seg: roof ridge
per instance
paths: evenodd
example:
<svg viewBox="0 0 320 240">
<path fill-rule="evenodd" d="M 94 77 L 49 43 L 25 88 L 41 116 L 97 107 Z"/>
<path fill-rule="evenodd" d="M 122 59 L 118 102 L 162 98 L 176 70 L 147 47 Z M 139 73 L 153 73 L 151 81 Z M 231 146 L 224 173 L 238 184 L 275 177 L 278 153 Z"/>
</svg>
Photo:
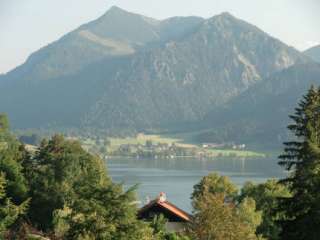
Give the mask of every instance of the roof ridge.
<svg viewBox="0 0 320 240">
<path fill-rule="evenodd" d="M 163 207 L 169 210 L 178 216 L 188 221 L 190 221 L 191 215 L 185 211 L 181 209 L 175 205 L 169 202 L 170 201 L 159 202 L 159 201 L 156 203 Z M 168 206 L 166 206 L 167 204 Z M 167 207 L 169 206 L 169 208 Z"/>
</svg>

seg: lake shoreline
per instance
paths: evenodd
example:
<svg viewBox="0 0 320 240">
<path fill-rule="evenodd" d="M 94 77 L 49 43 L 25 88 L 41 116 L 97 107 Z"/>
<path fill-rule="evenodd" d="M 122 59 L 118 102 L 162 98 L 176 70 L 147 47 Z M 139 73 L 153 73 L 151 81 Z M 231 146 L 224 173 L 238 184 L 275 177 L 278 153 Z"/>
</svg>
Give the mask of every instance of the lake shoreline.
<svg viewBox="0 0 320 240">
<path fill-rule="evenodd" d="M 148 159 L 156 160 L 161 159 L 165 160 L 176 159 L 184 159 L 182 158 L 189 159 L 200 159 L 198 160 L 206 159 L 210 160 L 213 159 L 217 159 L 221 158 L 228 159 L 237 159 L 241 160 L 246 159 L 264 159 L 268 158 L 268 155 L 266 154 L 261 155 L 247 156 L 226 155 L 222 155 L 210 156 L 205 156 L 201 157 L 197 156 L 182 156 L 162 157 L 139 157 L 135 156 L 117 155 L 110 155 L 103 157 L 106 159 L 119 158 L 143 160 Z"/>
</svg>

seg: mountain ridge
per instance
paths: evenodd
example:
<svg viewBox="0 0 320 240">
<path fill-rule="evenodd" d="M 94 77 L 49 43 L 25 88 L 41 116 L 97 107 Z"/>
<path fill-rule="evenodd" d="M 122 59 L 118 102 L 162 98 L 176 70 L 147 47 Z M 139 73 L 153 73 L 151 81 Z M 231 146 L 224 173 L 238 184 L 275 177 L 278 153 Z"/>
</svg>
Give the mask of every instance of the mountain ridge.
<svg viewBox="0 0 320 240">
<path fill-rule="evenodd" d="M 301 97 L 308 89 L 312 85 L 320 86 L 320 64 L 312 62 L 294 65 L 270 76 L 268 80 L 259 83 L 234 99 L 225 106 L 212 112 L 205 117 L 203 124 L 203 129 L 211 129 L 203 132 L 197 136 L 199 141 L 233 141 L 246 143 L 250 145 L 254 144 L 272 148 L 276 146 L 281 146 L 281 143 L 289 138 L 288 131 L 286 131 L 286 127 L 290 121 L 289 115 L 292 114 L 297 103 Z"/>
<path fill-rule="evenodd" d="M 267 80 L 273 75 L 299 63 L 307 63 L 312 61 L 303 54 L 269 35 L 255 26 L 237 18 L 228 13 L 223 13 L 208 19 L 193 17 L 174 17 L 160 21 L 123 11 L 116 8 L 110 10 L 100 18 L 78 28 L 38 53 L 39 59 L 30 59 L 35 62 L 22 65 L 18 75 L 12 77 L 12 73 L 5 75 L 6 83 L 0 83 L 0 108 L 9 113 L 15 128 L 77 128 L 96 129 L 108 132 L 112 130 L 131 129 L 135 131 L 143 131 L 156 128 L 165 128 L 190 122 L 199 122 L 216 108 L 224 106 L 259 83 Z M 145 34 L 139 36 L 131 33 L 124 25 L 128 21 Z M 96 25 L 97 21 L 106 22 L 102 25 Z"/>
<path fill-rule="evenodd" d="M 313 47 L 312 47 L 303 52 L 303 53 L 311 58 L 315 61 L 319 63 L 320 63 L 320 45 L 318 45 Z"/>
</svg>

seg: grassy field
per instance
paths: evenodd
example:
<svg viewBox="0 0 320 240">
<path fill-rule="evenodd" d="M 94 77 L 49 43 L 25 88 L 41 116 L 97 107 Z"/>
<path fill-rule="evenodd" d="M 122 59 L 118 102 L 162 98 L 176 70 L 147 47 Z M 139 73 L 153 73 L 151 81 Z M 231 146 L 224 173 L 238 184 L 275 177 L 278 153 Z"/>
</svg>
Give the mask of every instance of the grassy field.
<svg viewBox="0 0 320 240">
<path fill-rule="evenodd" d="M 119 147 L 120 145 L 127 144 L 140 144 L 144 145 L 147 141 L 151 141 L 154 143 L 165 143 L 170 144 L 174 143 L 179 146 L 188 147 L 196 147 L 196 145 L 184 143 L 182 139 L 169 137 L 157 135 L 151 135 L 139 134 L 135 137 L 117 138 L 109 138 L 112 149 L 113 148 Z"/>
<path fill-rule="evenodd" d="M 242 158 L 257 157 L 261 158 L 267 156 L 263 153 L 246 150 L 221 149 L 204 149 L 197 145 L 190 142 L 186 141 L 186 139 L 181 136 L 167 135 L 153 135 L 139 134 L 135 137 L 117 138 L 109 138 L 110 143 L 109 150 L 116 150 L 120 146 L 126 144 L 138 144 L 145 145 L 146 141 L 151 141 L 154 143 L 165 143 L 170 144 L 174 143 L 178 146 L 189 148 L 197 148 L 201 151 L 203 151 L 209 154 L 213 157 L 237 157 Z"/>
<path fill-rule="evenodd" d="M 205 151 L 208 151 L 213 156 L 232 157 L 237 157 L 244 158 L 255 157 L 262 158 L 266 157 L 266 154 L 258 152 L 245 150 L 221 149 L 208 149 Z"/>
</svg>

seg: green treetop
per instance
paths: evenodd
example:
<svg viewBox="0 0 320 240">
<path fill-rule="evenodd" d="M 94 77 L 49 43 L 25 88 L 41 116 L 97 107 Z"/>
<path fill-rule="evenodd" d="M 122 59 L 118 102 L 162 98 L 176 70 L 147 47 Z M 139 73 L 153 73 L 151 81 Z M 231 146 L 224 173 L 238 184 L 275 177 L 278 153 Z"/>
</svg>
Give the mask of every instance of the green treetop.
<svg viewBox="0 0 320 240">
<path fill-rule="evenodd" d="M 235 185 L 231 182 L 229 178 L 225 176 L 220 176 L 216 173 L 211 173 L 207 176 L 203 177 L 199 183 L 194 186 L 194 190 L 192 194 L 192 199 L 195 200 L 205 194 L 217 194 L 222 193 L 224 194 L 226 198 L 233 199 L 237 194 L 238 190 Z"/>
<path fill-rule="evenodd" d="M 7 116 L 5 114 L 1 114 L 0 112 L 0 132 L 5 131 L 7 131 L 9 128 L 9 122 Z"/>
<path fill-rule="evenodd" d="M 317 88 L 311 87 L 308 92 L 299 103 L 294 115 L 291 116 L 293 123 L 288 127 L 295 136 L 295 140 L 290 142 L 286 142 L 284 152 L 280 157 L 280 164 L 290 171 L 289 177 L 284 180 L 292 193 L 292 197 L 283 198 L 280 202 L 280 210 L 286 216 L 279 223 L 282 229 L 281 234 L 281 239 L 300 240 L 312 240 L 319 239 L 320 233 L 320 195 L 319 191 L 320 187 L 320 92 Z"/>
<path fill-rule="evenodd" d="M 28 214 L 31 221 L 38 228 L 46 232 L 55 232 L 56 236 L 65 239 L 78 240 L 82 239 L 113 240 L 133 240 L 137 239 L 148 240 L 153 239 L 152 230 L 147 224 L 140 221 L 136 218 L 137 209 L 134 189 L 124 192 L 121 185 L 112 183 L 106 172 L 105 163 L 98 157 L 90 154 L 83 150 L 78 142 L 65 140 L 62 136 L 57 135 L 48 141 L 43 141 L 36 155 L 31 159 L 26 171 L 27 175 L 30 180 L 30 190 L 31 202 Z"/>
<path fill-rule="evenodd" d="M 264 183 L 258 184 L 254 184 L 250 182 L 245 183 L 245 184 L 241 190 L 241 193 L 238 199 L 240 202 L 244 199 L 249 197 L 255 200 L 257 210 L 262 212 L 262 220 L 261 224 L 257 227 L 257 234 L 260 234 L 267 239 L 272 240 L 278 240 L 280 236 L 279 235 L 281 228 L 276 223 L 282 216 L 275 211 L 278 207 L 279 198 L 289 197 L 290 193 L 288 189 L 285 185 L 280 183 L 276 179 L 271 179 Z"/>
<path fill-rule="evenodd" d="M 261 212 L 256 212 L 256 205 L 254 199 L 250 198 L 244 198 L 241 202 L 237 202 L 237 189 L 228 177 L 222 177 L 215 173 L 213 173 L 203 178 L 199 183 L 194 186 L 194 191 L 192 195 L 193 215 L 193 221 L 190 227 L 190 234 L 192 239 L 201 240 L 213 239 L 220 240 L 230 239 L 231 240 L 244 240 L 242 239 L 252 240 L 259 239 L 256 235 L 256 228 L 261 222 Z"/>
<path fill-rule="evenodd" d="M 16 139 L 9 131 L 8 126 L 9 126 L 7 118 L 5 115 L 0 115 L 0 172 L 4 173 L 6 177 L 6 188 L 7 196 L 11 198 L 14 203 L 19 204 L 27 199 L 27 193 L 28 189 L 26 180 L 23 173 L 23 164 L 24 160 L 27 156 L 27 152 L 25 150 L 23 145 L 18 141 Z"/>
<path fill-rule="evenodd" d="M 27 202 L 25 202 L 19 206 L 14 204 L 7 196 L 6 191 L 6 180 L 4 174 L 0 172 L 0 239 L 4 239 L 5 234 L 18 218 L 21 215 L 25 213 L 27 206 Z"/>
</svg>

